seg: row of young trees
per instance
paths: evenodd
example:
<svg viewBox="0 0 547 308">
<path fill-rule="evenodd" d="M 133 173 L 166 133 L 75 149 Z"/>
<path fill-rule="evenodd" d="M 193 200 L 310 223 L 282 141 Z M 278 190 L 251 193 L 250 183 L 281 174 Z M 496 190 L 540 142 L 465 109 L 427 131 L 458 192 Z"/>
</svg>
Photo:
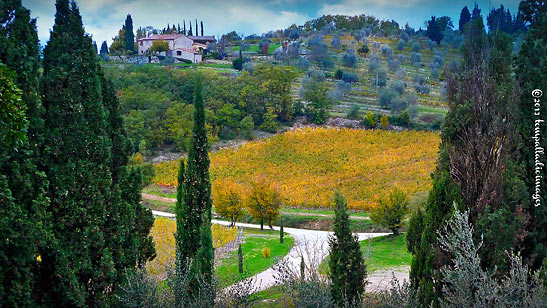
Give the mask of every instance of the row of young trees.
<svg viewBox="0 0 547 308">
<path fill-rule="evenodd" d="M 510 268 L 505 251 L 521 251 L 524 260 L 533 271 L 539 269 L 547 256 L 545 245 L 547 230 L 545 206 L 535 206 L 534 193 L 536 189 L 533 147 L 531 142 L 534 130 L 533 100 L 530 94 L 534 88 L 545 88 L 545 81 L 537 78 L 545 73 L 545 58 L 546 50 L 542 43 L 545 39 L 547 15 L 545 3 L 533 1 L 523 1 L 519 7 L 524 19 L 530 26 L 517 61 L 516 69 L 518 85 L 513 76 L 511 39 L 502 33 L 492 32 L 486 35 L 481 17 L 472 19 L 466 27 L 466 38 L 462 48 L 463 58 L 461 69 L 448 77 L 448 90 L 449 112 L 442 127 L 440 152 L 433 178 L 433 186 L 424 210 L 415 212 L 410 221 L 407 239 L 408 249 L 413 255 L 410 277 L 412 284 L 418 291 L 419 301 L 424 305 L 441 306 L 444 290 L 441 267 L 454 265 L 452 256 L 439 248 L 437 233 L 454 212 L 454 203 L 458 209 L 468 211 L 470 223 L 474 226 L 473 238 L 477 242 L 483 237 L 483 244 L 477 251 L 482 269 L 489 272 L 496 270 L 496 278 L 507 274 Z M 538 185 L 541 191 L 546 191 L 544 181 Z M 545 106 L 541 106 L 541 115 L 545 112 Z M 545 139 L 537 142 L 545 146 Z"/>
<path fill-rule="evenodd" d="M 213 193 L 215 209 L 218 214 L 224 217 L 230 218 L 232 227 L 235 222 L 245 214 L 245 209 L 256 219 L 261 220 L 261 229 L 263 229 L 264 220 L 272 230 L 272 224 L 279 216 L 282 200 L 277 186 L 262 177 L 260 177 L 252 181 L 248 192 L 240 185 L 230 180 L 217 181 Z"/>
<path fill-rule="evenodd" d="M 2 99 L 1 109 L 0 188 L 0 306 L 5 307 L 46 307 L 59 306 L 82 307 L 101 307 L 112 303 L 127 270 L 140 266 L 154 257 L 154 245 L 148 234 L 153 222 L 152 214 L 140 202 L 141 170 L 127 167 L 130 146 L 124 130 L 118 102 L 112 84 L 104 78 L 90 37 L 85 34 L 78 8 L 74 2 L 57 0 L 55 22 L 41 60 L 35 20 L 30 18 L 30 12 L 17 0 L 0 2 L 0 76 Z"/>
</svg>

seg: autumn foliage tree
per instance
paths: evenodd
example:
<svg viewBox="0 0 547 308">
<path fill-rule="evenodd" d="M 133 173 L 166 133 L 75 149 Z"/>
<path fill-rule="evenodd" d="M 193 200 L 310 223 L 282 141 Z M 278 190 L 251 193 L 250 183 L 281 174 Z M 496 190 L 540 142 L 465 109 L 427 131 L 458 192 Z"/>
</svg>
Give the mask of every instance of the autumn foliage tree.
<svg viewBox="0 0 547 308">
<path fill-rule="evenodd" d="M 268 221 L 268 226 L 273 230 L 272 223 L 279 215 L 282 201 L 278 188 L 274 183 L 270 182 L 263 177 L 259 177 L 252 181 L 250 192 L 247 199 L 247 208 L 250 214 L 256 219 L 260 219 L 261 223 L 261 230 L 263 230 L 264 221 Z"/>
<path fill-rule="evenodd" d="M 216 181 L 212 191 L 213 195 L 213 201 L 216 213 L 224 217 L 230 218 L 231 222 L 230 226 L 233 226 L 239 217 L 240 218 L 244 213 L 244 196 L 242 188 L 236 183 L 227 179 Z"/>
<path fill-rule="evenodd" d="M 404 226 L 404 217 L 409 213 L 408 200 L 407 195 L 402 191 L 396 187 L 390 194 L 388 198 L 380 198 L 378 201 L 378 206 L 371 212 L 370 217 L 373 222 L 384 227 L 389 228 L 397 236 L 400 228 Z"/>
</svg>

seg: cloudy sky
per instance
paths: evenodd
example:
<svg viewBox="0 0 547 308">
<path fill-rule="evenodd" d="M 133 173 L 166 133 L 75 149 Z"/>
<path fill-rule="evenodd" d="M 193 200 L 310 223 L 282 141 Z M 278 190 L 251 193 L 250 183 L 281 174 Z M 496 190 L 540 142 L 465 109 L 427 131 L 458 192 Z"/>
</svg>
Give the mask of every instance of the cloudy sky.
<svg viewBox="0 0 547 308">
<path fill-rule="evenodd" d="M 262 33 L 272 30 L 286 28 L 293 24 L 301 25 L 307 20 L 326 14 L 335 14 L 356 15 L 361 14 L 372 15 L 382 19 L 393 19 L 402 25 L 408 23 L 417 29 L 432 15 L 441 16 L 446 15 L 452 17 L 456 26 L 461 9 L 466 5 L 472 9 L 475 1 L 471 0 L 315 0 L 273 0 L 267 1 L 251 0 L 77 0 L 83 19 L 85 28 L 99 44 L 105 39 L 110 43 L 121 27 L 127 14 L 132 14 L 135 29 L 140 26 L 151 26 L 162 29 L 168 23 L 173 24 L 182 23 L 182 20 L 203 20 L 206 35 L 220 35 L 234 30 L 245 35 Z M 30 9 L 37 21 L 39 35 L 42 45 L 46 43 L 54 21 L 55 7 L 55 0 L 23 0 L 23 5 Z M 497 7 L 501 4 L 515 13 L 518 7 L 519 0 L 476 0 L 484 16 L 490 6 Z"/>
</svg>

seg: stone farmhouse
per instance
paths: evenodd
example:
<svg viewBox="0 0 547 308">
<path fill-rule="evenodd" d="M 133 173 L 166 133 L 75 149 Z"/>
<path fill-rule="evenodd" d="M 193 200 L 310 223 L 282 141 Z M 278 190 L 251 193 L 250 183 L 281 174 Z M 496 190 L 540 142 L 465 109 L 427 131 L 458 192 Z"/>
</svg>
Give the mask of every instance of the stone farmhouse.
<svg viewBox="0 0 547 308">
<path fill-rule="evenodd" d="M 191 63 L 198 63 L 202 61 L 202 57 L 207 48 L 207 44 L 216 42 L 215 36 L 187 36 L 183 34 L 160 34 L 158 35 L 153 35 L 149 37 L 142 38 L 137 40 L 138 51 L 138 55 L 149 55 L 150 53 L 149 49 L 151 48 L 154 41 L 166 41 L 169 45 L 169 51 L 167 52 L 167 56 L 171 56 L 178 60 L 188 60 L 193 62 Z"/>
</svg>

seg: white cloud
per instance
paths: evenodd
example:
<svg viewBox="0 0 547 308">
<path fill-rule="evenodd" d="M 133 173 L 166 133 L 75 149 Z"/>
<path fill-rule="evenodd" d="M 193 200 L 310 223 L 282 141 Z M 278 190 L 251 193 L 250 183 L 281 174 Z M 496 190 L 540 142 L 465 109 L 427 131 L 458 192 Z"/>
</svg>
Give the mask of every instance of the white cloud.
<svg viewBox="0 0 547 308">
<path fill-rule="evenodd" d="M 194 26 L 195 20 L 203 21 L 206 35 L 219 35 L 234 30 L 239 33 L 250 34 L 285 28 L 293 24 L 302 24 L 311 17 L 299 12 L 285 10 L 277 11 L 266 7 L 258 1 L 246 0 L 236 2 L 216 0 L 208 1 L 201 1 L 190 0 L 178 1 L 158 0 L 154 1 L 144 0 L 131 0 L 122 2 L 114 0 L 82 0 L 78 2 L 86 31 L 92 35 L 94 40 L 99 44 L 104 40 L 111 41 L 123 24 L 127 14 L 131 14 L 135 30 L 140 26 L 153 26 L 157 28 L 162 28 L 169 24 L 182 23 L 184 18 L 187 23 L 191 19 Z M 39 36 L 43 41 L 47 39 L 54 20 L 54 1 L 26 0 L 23 4 L 30 8 L 34 17 L 38 17 L 38 24 Z M 283 3 L 291 0 L 278 0 Z"/>
</svg>

